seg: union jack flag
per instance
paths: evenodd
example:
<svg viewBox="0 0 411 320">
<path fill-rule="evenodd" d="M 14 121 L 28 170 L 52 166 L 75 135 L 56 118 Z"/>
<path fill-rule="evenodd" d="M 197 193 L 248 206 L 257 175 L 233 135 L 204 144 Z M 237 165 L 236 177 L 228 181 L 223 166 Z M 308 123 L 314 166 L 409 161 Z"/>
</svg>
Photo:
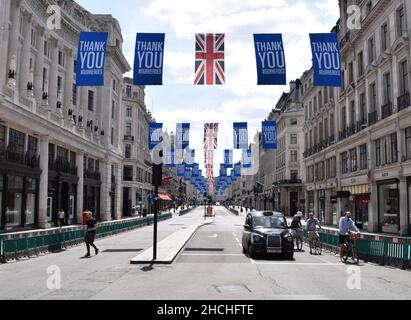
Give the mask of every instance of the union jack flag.
<svg viewBox="0 0 411 320">
<path fill-rule="evenodd" d="M 224 60 L 225 56 L 224 49 L 225 51 L 225 34 L 210 34 L 196 34 L 196 50 L 195 73 L 195 85 L 221 85 L 225 84 L 225 64 Z"/>
<path fill-rule="evenodd" d="M 206 123 L 204 129 L 204 149 L 207 150 L 213 150 L 217 149 L 218 145 L 218 132 L 219 124 L 217 123 Z"/>
</svg>

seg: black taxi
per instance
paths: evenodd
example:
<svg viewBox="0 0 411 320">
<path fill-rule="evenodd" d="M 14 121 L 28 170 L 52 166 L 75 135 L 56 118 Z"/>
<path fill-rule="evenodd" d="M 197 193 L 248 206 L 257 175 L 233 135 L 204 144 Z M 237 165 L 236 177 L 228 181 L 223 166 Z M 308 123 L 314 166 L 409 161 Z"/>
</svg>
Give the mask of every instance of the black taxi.
<svg viewBox="0 0 411 320">
<path fill-rule="evenodd" d="M 255 211 L 248 214 L 245 222 L 242 240 L 243 252 L 248 253 L 250 257 L 254 257 L 257 254 L 273 254 L 282 255 L 284 258 L 292 260 L 294 256 L 294 248 L 293 237 L 289 230 L 286 218 L 282 213 L 276 212 L 261 212 Z"/>
</svg>

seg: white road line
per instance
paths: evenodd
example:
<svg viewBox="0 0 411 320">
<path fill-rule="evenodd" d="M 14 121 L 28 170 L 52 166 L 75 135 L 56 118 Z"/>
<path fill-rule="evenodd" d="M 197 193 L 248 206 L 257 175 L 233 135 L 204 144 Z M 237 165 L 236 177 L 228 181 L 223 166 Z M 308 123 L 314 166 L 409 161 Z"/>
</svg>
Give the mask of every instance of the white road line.
<svg viewBox="0 0 411 320">
<path fill-rule="evenodd" d="M 306 263 L 288 262 L 254 262 L 254 264 L 261 265 L 286 265 L 305 266 L 344 266 L 344 264 L 339 263 Z"/>
<path fill-rule="evenodd" d="M 182 254 L 182 256 L 245 256 L 242 254 Z"/>
</svg>

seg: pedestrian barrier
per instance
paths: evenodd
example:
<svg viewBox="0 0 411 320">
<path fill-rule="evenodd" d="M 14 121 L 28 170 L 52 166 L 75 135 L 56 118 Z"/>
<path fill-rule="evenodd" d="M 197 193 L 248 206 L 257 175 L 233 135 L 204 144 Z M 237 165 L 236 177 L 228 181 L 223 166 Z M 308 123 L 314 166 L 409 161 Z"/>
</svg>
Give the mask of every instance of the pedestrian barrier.
<svg viewBox="0 0 411 320">
<path fill-rule="evenodd" d="M 232 213 L 238 216 L 239 216 L 239 211 L 235 209 L 229 208 L 231 207 L 226 207 L 226 209 L 230 211 Z"/>
<path fill-rule="evenodd" d="M 179 216 L 181 216 L 185 215 L 192 211 L 195 207 L 191 207 L 193 208 L 189 208 L 181 210 L 180 209 Z"/>
<path fill-rule="evenodd" d="M 383 266 L 388 265 L 402 268 L 403 269 L 411 268 L 411 238 L 407 237 L 398 237 L 386 235 L 377 235 L 365 233 L 362 233 L 356 243 L 360 259 L 366 262 L 372 262 L 377 263 Z M 320 237 L 323 247 L 327 250 L 337 253 L 339 252 L 339 237 L 337 229 L 327 228 L 323 227 L 319 232 Z M 307 237 L 307 232 L 305 229 L 305 237 Z"/>
<path fill-rule="evenodd" d="M 15 233 L 0 235 L 0 263 L 5 263 L 12 260 L 28 259 L 51 252 L 60 251 L 83 243 L 85 234 L 85 226 L 74 226 L 70 227 L 58 228 L 38 231 Z M 131 218 L 124 220 L 98 223 L 98 228 L 96 234 L 96 238 L 103 238 L 149 225 L 154 223 L 154 217 L 146 217 L 144 218 Z M 163 213 L 158 216 L 159 222 L 172 218 L 172 213 Z"/>
</svg>

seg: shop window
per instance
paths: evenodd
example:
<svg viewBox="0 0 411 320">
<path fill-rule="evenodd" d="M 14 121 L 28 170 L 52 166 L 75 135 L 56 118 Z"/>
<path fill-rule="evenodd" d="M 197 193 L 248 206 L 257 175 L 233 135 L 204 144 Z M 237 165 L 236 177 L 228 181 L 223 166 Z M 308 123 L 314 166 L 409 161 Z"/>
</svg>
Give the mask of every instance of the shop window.
<svg viewBox="0 0 411 320">
<path fill-rule="evenodd" d="M 27 196 L 26 202 L 25 219 L 25 224 L 28 225 L 33 225 L 35 222 L 35 211 L 36 195 L 32 193 L 28 193 Z"/>
<path fill-rule="evenodd" d="M 350 150 L 350 160 L 351 172 L 356 172 L 358 168 L 357 163 L 357 149 L 354 149 Z"/>
<path fill-rule="evenodd" d="M 16 227 L 21 226 L 22 208 L 23 192 L 23 177 L 12 176 L 8 175 L 8 189 L 6 192 L 6 228 Z"/>
<path fill-rule="evenodd" d="M 387 233 L 397 233 L 399 230 L 400 221 L 399 220 L 399 191 L 398 186 L 395 182 L 391 184 L 385 184 L 379 186 L 379 191 L 378 195 L 379 199 L 379 215 L 380 231 Z"/>
<path fill-rule="evenodd" d="M 72 220 L 74 219 L 75 205 L 75 197 L 74 195 L 70 195 L 69 198 L 69 207 L 68 209 L 69 219 Z"/>
<path fill-rule="evenodd" d="M 50 222 L 52 221 L 53 217 L 53 199 L 52 197 L 48 197 L 47 200 L 47 221 Z"/>
<path fill-rule="evenodd" d="M 29 157 L 37 157 L 38 147 L 38 139 L 31 136 L 28 136 L 28 148 L 27 152 Z"/>
<path fill-rule="evenodd" d="M 391 133 L 391 162 L 393 163 L 397 163 L 398 161 L 398 148 L 397 137 L 397 133 L 393 133 L 392 135 Z"/>
</svg>

